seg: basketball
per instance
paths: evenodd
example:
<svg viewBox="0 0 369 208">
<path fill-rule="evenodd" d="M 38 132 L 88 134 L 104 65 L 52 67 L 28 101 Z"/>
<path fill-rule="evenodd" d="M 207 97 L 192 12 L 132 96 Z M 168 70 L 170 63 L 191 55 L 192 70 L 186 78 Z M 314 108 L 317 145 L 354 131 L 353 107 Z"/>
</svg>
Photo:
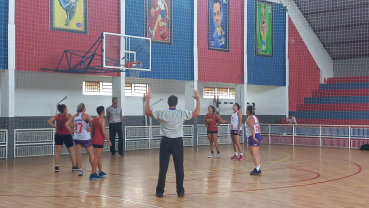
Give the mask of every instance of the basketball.
<svg viewBox="0 0 369 208">
<path fill-rule="evenodd" d="M 168 31 L 164 30 L 160 32 L 160 36 L 163 40 L 167 40 L 169 36 L 169 35 Z"/>
<path fill-rule="evenodd" d="M 155 15 L 155 9 L 153 8 L 151 8 L 151 17 L 154 17 Z"/>
</svg>

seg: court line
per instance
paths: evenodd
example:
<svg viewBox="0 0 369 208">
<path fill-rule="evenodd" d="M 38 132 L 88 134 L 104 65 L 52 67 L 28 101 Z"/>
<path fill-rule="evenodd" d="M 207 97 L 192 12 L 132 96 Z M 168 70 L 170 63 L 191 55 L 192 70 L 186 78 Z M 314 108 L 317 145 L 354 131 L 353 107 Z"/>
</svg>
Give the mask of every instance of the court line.
<svg viewBox="0 0 369 208">
<path fill-rule="evenodd" d="M 129 200 L 121 198 L 108 196 L 100 194 L 97 194 L 89 192 L 77 190 L 72 189 L 68 188 L 65 189 L 69 190 L 74 191 L 87 194 L 103 197 L 117 200 L 128 202 L 141 205 L 152 207 L 161 208 L 165 208 L 163 207 L 162 207 L 154 205 L 146 204 L 141 202 L 137 202 L 132 200 Z M 61 188 L 63 189 L 63 187 L 58 187 Z"/>
</svg>

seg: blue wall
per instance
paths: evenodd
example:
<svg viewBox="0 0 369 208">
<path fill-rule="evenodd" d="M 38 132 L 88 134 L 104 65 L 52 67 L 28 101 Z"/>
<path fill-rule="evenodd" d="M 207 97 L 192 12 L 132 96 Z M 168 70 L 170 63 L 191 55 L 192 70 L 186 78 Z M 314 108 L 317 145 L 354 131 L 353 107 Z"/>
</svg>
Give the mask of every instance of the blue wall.
<svg viewBox="0 0 369 208">
<path fill-rule="evenodd" d="M 8 0 L 2 0 L 4 1 L 0 1 L 0 69 L 7 69 L 8 67 L 8 42 L 8 26 L 7 28 L 8 22 Z"/>
<path fill-rule="evenodd" d="M 152 43 L 151 62 L 151 72 L 146 72 L 142 71 L 140 74 L 140 78 L 166 79 L 185 80 L 193 80 L 193 26 L 194 28 L 193 19 L 193 0 L 186 0 L 184 1 L 172 0 L 173 6 L 173 11 L 171 15 L 173 19 L 173 45 L 160 44 L 156 43 Z M 126 34 L 136 36 L 145 36 L 145 0 L 126 0 Z M 126 75 L 129 76 L 129 71 Z"/>
<path fill-rule="evenodd" d="M 273 9 L 274 13 L 273 18 L 273 57 L 259 56 L 255 54 L 255 0 L 248 0 L 247 11 L 248 9 L 247 25 L 248 29 L 247 40 L 247 50 L 248 84 L 262 85 L 281 86 L 286 86 L 286 61 L 285 57 L 286 33 L 286 14 L 284 9 L 282 5 L 280 4 L 273 3 Z"/>
</svg>

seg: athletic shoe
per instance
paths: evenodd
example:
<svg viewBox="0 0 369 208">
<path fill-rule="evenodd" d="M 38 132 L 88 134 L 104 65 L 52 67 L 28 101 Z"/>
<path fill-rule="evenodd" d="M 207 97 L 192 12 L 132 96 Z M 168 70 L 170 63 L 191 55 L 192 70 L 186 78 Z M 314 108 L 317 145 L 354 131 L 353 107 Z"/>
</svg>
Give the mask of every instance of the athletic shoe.
<svg viewBox="0 0 369 208">
<path fill-rule="evenodd" d="M 121 156 L 125 156 L 123 152 L 122 154 L 118 154 Z"/>
<path fill-rule="evenodd" d="M 184 197 L 185 194 L 183 193 L 178 193 L 178 197 Z"/>
<path fill-rule="evenodd" d="M 249 174 L 252 175 L 260 175 L 261 174 L 261 170 L 260 168 L 258 172 L 256 169 L 256 168 Z"/>
<path fill-rule="evenodd" d="M 283 135 L 286 135 L 286 133 L 283 133 Z"/>
<path fill-rule="evenodd" d="M 59 166 L 55 166 L 55 172 L 59 172 Z"/>
<path fill-rule="evenodd" d="M 99 172 L 98 175 L 100 178 L 106 177 L 108 175 L 102 171 L 103 172 Z"/>
<path fill-rule="evenodd" d="M 213 158 L 214 156 L 214 154 L 212 153 L 207 157 L 209 158 Z"/>
<path fill-rule="evenodd" d="M 83 169 L 79 169 L 78 175 L 81 176 L 83 175 Z"/>
<path fill-rule="evenodd" d="M 163 197 L 163 192 L 157 192 L 155 196 L 159 197 Z"/>
<path fill-rule="evenodd" d="M 78 167 L 77 166 L 73 166 L 72 169 L 72 171 L 79 171 Z"/>
<path fill-rule="evenodd" d="M 231 157 L 231 159 L 239 159 L 239 156 L 233 155 L 235 156 Z"/>
<path fill-rule="evenodd" d="M 90 176 L 89 180 L 101 180 L 101 176 L 100 178 L 96 173 L 91 173 Z"/>
<path fill-rule="evenodd" d="M 149 31 L 151 35 L 151 37 L 153 40 L 155 35 L 153 31 L 150 27 L 149 27 Z"/>
<path fill-rule="evenodd" d="M 242 155 L 241 155 L 238 160 L 244 160 L 244 156 Z"/>
<path fill-rule="evenodd" d="M 220 158 L 221 156 L 220 152 L 219 154 L 218 152 L 216 158 Z"/>
</svg>

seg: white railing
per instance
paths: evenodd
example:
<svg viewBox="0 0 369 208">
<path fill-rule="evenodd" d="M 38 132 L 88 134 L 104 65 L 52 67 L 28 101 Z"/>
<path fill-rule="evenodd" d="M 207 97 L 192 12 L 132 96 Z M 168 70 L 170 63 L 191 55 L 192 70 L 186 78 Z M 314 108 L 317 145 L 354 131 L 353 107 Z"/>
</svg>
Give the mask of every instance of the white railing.
<svg viewBox="0 0 369 208">
<path fill-rule="evenodd" d="M 55 129 L 53 128 L 42 128 L 38 129 L 14 129 L 14 157 L 25 157 L 36 156 L 55 155 L 55 145 L 54 141 Z M 110 151 L 110 148 L 106 140 L 102 151 Z M 68 154 L 67 148 L 63 145 L 61 154 Z M 1 153 L 1 142 L 2 134 L 0 129 L 0 155 Z M 82 153 L 86 153 L 86 149 L 82 148 Z M 109 130 L 107 127 L 107 133 L 109 136 Z M 116 146 L 119 144 L 116 140 Z"/>
<path fill-rule="evenodd" d="M 230 124 L 223 124 L 219 126 L 218 127 L 218 144 L 232 144 L 232 141 L 230 131 Z M 207 135 L 207 130 L 204 124 L 199 124 L 197 127 L 197 131 L 198 145 L 209 145 L 209 141 Z M 240 137 L 240 143 L 244 143 L 244 138 L 243 133 Z"/>
<path fill-rule="evenodd" d="M 158 126 L 126 126 L 125 129 L 125 150 L 149 149 L 159 148 L 160 146 L 161 135 L 160 134 L 160 127 Z M 193 136 L 193 125 L 184 125 L 183 128 L 183 142 L 184 146 L 192 146 L 194 145 Z"/>
<path fill-rule="evenodd" d="M 261 132 L 263 136 L 263 139 L 262 143 L 275 144 L 300 145 L 312 146 L 329 147 L 335 147 L 358 148 L 362 145 L 369 143 L 369 126 L 357 125 L 328 125 L 300 124 L 296 125 L 280 124 L 261 124 Z"/>
<path fill-rule="evenodd" d="M 4 158 L 6 159 L 7 157 L 8 147 L 7 143 L 8 139 L 8 130 L 4 129 L 0 129 L 0 158 Z"/>
</svg>

